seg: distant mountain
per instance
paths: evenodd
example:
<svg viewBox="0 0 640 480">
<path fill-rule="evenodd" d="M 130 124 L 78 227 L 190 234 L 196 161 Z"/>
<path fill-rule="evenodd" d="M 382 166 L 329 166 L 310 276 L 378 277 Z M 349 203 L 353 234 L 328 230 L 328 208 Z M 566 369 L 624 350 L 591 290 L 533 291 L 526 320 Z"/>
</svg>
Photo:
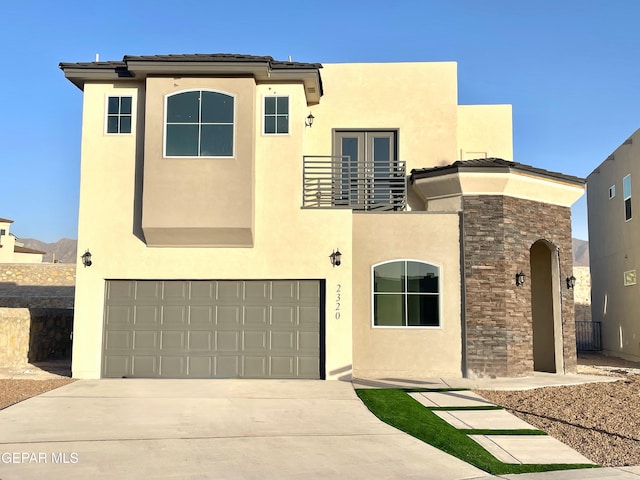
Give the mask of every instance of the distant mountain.
<svg viewBox="0 0 640 480">
<path fill-rule="evenodd" d="M 25 247 L 39 250 L 47 252 L 44 256 L 43 262 L 51 262 L 55 261 L 61 263 L 76 263 L 77 257 L 77 240 L 64 238 L 59 240 L 55 243 L 45 243 L 36 239 L 24 238 L 19 238 L 18 241 L 24 244 Z"/>
<path fill-rule="evenodd" d="M 589 266 L 589 245 L 588 241 L 572 238 L 573 260 L 573 266 Z"/>
</svg>

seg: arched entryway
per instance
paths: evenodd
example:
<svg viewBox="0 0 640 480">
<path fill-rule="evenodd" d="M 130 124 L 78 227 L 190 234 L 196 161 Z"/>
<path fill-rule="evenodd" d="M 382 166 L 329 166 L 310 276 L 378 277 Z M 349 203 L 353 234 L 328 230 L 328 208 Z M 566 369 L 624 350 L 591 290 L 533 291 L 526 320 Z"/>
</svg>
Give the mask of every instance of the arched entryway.
<svg viewBox="0 0 640 480">
<path fill-rule="evenodd" d="M 534 242 L 530 250 L 531 282 L 531 300 L 532 310 L 534 371 L 558 373 L 563 373 L 562 329 L 561 324 L 561 306 L 559 276 L 559 263 L 557 247 L 544 240 Z"/>
</svg>

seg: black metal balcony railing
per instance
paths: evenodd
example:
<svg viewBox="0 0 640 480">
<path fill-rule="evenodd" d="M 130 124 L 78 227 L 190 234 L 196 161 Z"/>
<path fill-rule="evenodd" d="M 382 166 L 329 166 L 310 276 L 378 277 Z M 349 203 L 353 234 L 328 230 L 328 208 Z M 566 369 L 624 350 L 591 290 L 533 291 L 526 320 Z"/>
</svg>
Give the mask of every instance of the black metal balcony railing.
<svg viewBox="0 0 640 480">
<path fill-rule="evenodd" d="M 349 156 L 303 156 L 303 208 L 346 208 L 356 210 L 404 210 L 406 206 L 406 166 L 404 161 L 382 161 L 352 162 Z"/>
<path fill-rule="evenodd" d="M 578 351 L 602 351 L 601 328 L 601 322 L 597 321 L 575 321 L 576 331 L 576 344 Z"/>
</svg>

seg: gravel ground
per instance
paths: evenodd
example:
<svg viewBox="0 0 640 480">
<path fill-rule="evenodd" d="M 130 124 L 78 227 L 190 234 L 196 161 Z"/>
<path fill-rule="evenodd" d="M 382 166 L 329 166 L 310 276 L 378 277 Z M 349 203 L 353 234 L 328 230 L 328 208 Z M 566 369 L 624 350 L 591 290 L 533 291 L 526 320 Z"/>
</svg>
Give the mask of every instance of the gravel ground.
<svg viewBox="0 0 640 480">
<path fill-rule="evenodd" d="M 46 379 L 0 379 L 0 410 L 14 404 L 29 398 L 65 385 L 74 381 L 69 378 L 48 378 Z"/>
<path fill-rule="evenodd" d="M 620 381 L 557 387 L 548 387 L 523 391 L 476 391 L 483 397 L 504 407 L 512 413 L 570 446 L 591 460 L 603 466 L 619 466 L 640 465 L 640 378 L 640 365 L 590 355 L 579 358 L 579 373 L 612 375 L 620 377 Z"/>
</svg>

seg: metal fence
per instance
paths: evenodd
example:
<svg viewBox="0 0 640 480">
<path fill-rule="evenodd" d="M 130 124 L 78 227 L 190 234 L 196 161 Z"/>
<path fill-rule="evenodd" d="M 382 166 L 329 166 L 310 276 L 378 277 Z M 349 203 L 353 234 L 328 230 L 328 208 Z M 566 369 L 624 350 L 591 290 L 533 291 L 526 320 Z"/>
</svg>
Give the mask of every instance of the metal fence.
<svg viewBox="0 0 640 480">
<path fill-rule="evenodd" d="M 352 162 L 349 156 L 304 156 L 303 161 L 303 207 L 310 208 L 346 208 L 356 210 L 404 210 L 406 206 L 406 166 L 404 161 L 382 161 Z"/>
<path fill-rule="evenodd" d="M 576 335 L 577 351 L 602 351 L 601 322 L 597 321 L 575 321 L 576 329 Z"/>
</svg>

